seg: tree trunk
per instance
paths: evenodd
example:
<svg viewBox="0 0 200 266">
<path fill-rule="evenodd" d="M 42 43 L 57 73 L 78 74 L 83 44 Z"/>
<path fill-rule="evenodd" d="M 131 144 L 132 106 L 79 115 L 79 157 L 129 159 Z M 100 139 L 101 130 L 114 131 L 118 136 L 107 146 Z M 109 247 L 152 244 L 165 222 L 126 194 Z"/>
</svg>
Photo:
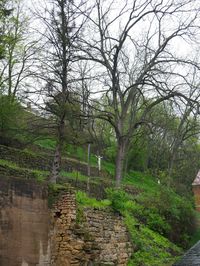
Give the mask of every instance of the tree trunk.
<svg viewBox="0 0 200 266">
<path fill-rule="evenodd" d="M 55 153 L 54 156 L 52 169 L 50 179 L 49 178 L 50 183 L 56 183 L 59 176 L 60 169 L 61 163 L 61 150 L 60 143 L 58 143 L 56 147 Z"/>
<path fill-rule="evenodd" d="M 64 133 L 64 119 L 65 117 L 64 114 L 60 122 L 58 129 L 58 140 L 54 156 L 52 168 L 50 179 L 51 184 L 52 183 L 56 183 L 59 177 L 60 170 L 61 166 L 61 151 L 63 143 Z"/>
<path fill-rule="evenodd" d="M 87 166 L 87 176 L 88 174 L 87 183 L 87 192 L 90 192 L 90 177 L 91 173 L 90 164 L 90 151 L 91 145 L 89 142 L 88 147 L 88 151 Z"/>
<path fill-rule="evenodd" d="M 122 178 L 123 169 L 125 156 L 126 150 L 126 140 L 121 138 L 119 138 L 118 141 L 118 145 L 116 161 L 115 179 L 116 181 L 116 187 L 120 187 L 120 185 Z"/>
<path fill-rule="evenodd" d="M 128 164 L 129 162 L 128 157 L 127 155 L 124 161 L 123 173 L 124 177 L 127 173 L 128 171 Z"/>
<path fill-rule="evenodd" d="M 88 152 L 87 156 L 88 154 L 87 159 L 87 174 L 89 178 L 90 176 L 90 169 L 91 171 L 90 166 L 90 149 L 91 145 L 89 142 L 88 147 Z"/>
<path fill-rule="evenodd" d="M 168 173 L 169 177 L 171 177 L 173 172 L 174 164 L 174 163 L 176 159 L 177 152 L 178 146 L 174 147 L 173 147 L 169 161 L 168 168 Z"/>
</svg>

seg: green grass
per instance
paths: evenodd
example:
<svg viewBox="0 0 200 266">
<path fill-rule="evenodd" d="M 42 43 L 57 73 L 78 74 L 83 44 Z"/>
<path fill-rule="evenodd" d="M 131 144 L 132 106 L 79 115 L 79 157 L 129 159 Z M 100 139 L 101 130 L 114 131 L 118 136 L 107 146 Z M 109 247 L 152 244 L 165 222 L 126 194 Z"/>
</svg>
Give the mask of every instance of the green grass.
<svg viewBox="0 0 200 266">
<path fill-rule="evenodd" d="M 163 229 L 167 222 L 163 220 L 158 211 L 154 213 L 152 208 L 148 209 L 146 215 L 143 205 L 138 204 L 134 199 L 134 196 L 131 195 L 122 190 L 111 189 L 107 189 L 107 194 L 110 201 L 111 201 L 111 205 L 114 210 L 120 212 L 124 216 L 124 220 L 130 234 L 133 244 L 135 247 L 135 252 L 133 253 L 128 265 L 131 266 L 136 266 L 140 265 L 145 266 L 165 266 L 172 265 L 176 261 L 182 250 L 163 236 L 158 231 L 154 230 L 154 226 L 155 227 Z M 155 225 L 148 224 L 148 220 L 153 221 Z M 154 215 L 152 218 L 152 213 Z"/>
<path fill-rule="evenodd" d="M 71 172 L 61 171 L 60 176 L 63 178 L 61 179 L 67 182 L 68 178 L 69 179 L 75 180 L 83 182 L 88 182 L 88 178 L 90 184 L 100 184 L 104 183 L 105 185 L 109 187 L 113 187 L 114 183 L 112 179 L 108 178 L 101 177 L 97 177 L 93 176 L 89 177 L 80 173 L 79 171 L 75 171 Z"/>
<path fill-rule="evenodd" d="M 139 224 L 137 220 L 133 218 L 130 214 L 124 212 L 125 223 L 129 231 L 131 238 L 133 242 L 136 246 L 136 251 L 132 255 L 131 259 L 129 261 L 128 266 L 136 266 L 140 265 L 145 266 L 168 266 L 173 264 L 180 257 L 178 257 L 182 252 L 182 250 L 167 239 L 147 227 L 143 225 L 137 225 Z"/>
<path fill-rule="evenodd" d="M 69 172 L 63 171 L 61 171 L 60 175 L 63 177 L 67 177 L 71 179 L 82 181 L 87 181 L 88 177 L 82 174 L 78 171 Z"/>
<path fill-rule="evenodd" d="M 41 147 L 46 149 L 55 150 L 56 145 L 56 141 L 55 139 L 47 138 L 48 139 L 43 139 L 37 140 L 33 143 Z"/>
<path fill-rule="evenodd" d="M 199 212 L 195 212 L 197 227 L 196 230 L 192 236 L 190 243 L 190 246 L 192 246 L 200 240 L 200 214 Z"/>
<path fill-rule="evenodd" d="M 9 167 L 14 169 L 18 169 L 20 168 L 16 165 L 18 164 L 13 163 L 13 162 L 1 159 L 0 160 L 0 165 Z"/>
<path fill-rule="evenodd" d="M 88 197 L 87 194 L 81 191 L 77 191 L 76 194 L 76 200 L 79 205 L 83 207 L 91 207 L 100 209 L 108 207 L 111 205 L 111 201 L 107 199 L 103 200 L 99 200 L 101 201 L 95 199 L 95 198 Z"/>
<path fill-rule="evenodd" d="M 154 192 L 159 190 L 160 185 L 157 182 L 156 178 L 148 174 L 143 173 L 136 171 L 130 171 L 130 173 L 125 176 L 122 181 L 122 184 L 125 185 L 131 185 L 135 187 L 144 191 L 146 191 L 149 193 L 154 193 Z"/>
<path fill-rule="evenodd" d="M 68 178 L 79 181 L 86 182 L 88 181 L 88 176 L 86 176 L 82 174 L 78 171 L 69 172 L 63 171 L 61 171 L 60 175 L 65 178 L 66 178 L 66 182 L 67 181 L 67 177 Z M 100 181 L 100 177 L 90 177 L 90 183 L 93 183 L 98 184 Z"/>
<path fill-rule="evenodd" d="M 49 173 L 48 171 L 44 171 L 32 169 L 19 167 L 17 164 L 10 161 L 0 159 L 0 165 L 8 167 L 14 170 L 21 171 L 26 171 L 31 173 L 32 175 L 33 173 L 35 177 L 38 182 L 41 182 L 45 181 Z"/>
<path fill-rule="evenodd" d="M 104 160 L 102 160 L 102 169 L 106 171 L 112 176 L 114 176 L 115 172 L 115 165 L 114 164 Z"/>
<path fill-rule="evenodd" d="M 114 211 L 120 212 L 124 217 L 125 222 L 132 239 L 133 243 L 136 247 L 129 262 L 128 266 L 168 266 L 174 263 L 183 251 L 162 235 L 168 235 L 165 233 L 171 230 L 168 218 L 177 222 L 179 218 L 180 227 L 184 222 L 182 217 L 187 217 L 190 209 L 183 200 L 172 191 L 168 191 L 164 186 L 157 183 L 157 179 L 149 174 L 134 171 L 130 171 L 130 173 L 126 175 L 122 181 L 122 189 L 126 186 L 134 187 L 143 192 L 138 195 L 129 195 L 122 190 L 118 191 L 111 189 L 107 191 L 109 198 L 101 201 L 88 197 L 85 192 L 76 191 L 76 198 L 78 205 L 78 212 L 82 213 L 85 207 L 90 207 L 99 209 L 112 207 Z M 42 182 L 46 179 L 49 173 L 45 171 L 34 170 L 25 168 L 20 168 L 17 164 L 4 160 L 0 160 L 0 165 L 4 165 L 13 169 L 20 170 L 24 170 L 34 174 L 37 180 Z M 55 201 L 61 191 L 68 189 L 68 185 L 62 184 L 56 184 L 49 187 L 49 198 L 50 206 Z M 69 157 L 75 157 L 82 161 L 86 160 L 86 155 L 85 151 L 82 147 L 76 148 L 69 146 L 70 148 L 65 150 Z M 62 171 L 63 182 L 67 182 L 67 178 L 84 182 L 88 182 L 88 177 L 76 171 L 70 173 Z M 114 176 L 115 165 L 102 159 L 102 169 Z M 52 139 L 38 141 L 37 144 L 45 148 L 54 149 L 56 142 Z M 111 186 L 111 180 L 107 178 L 90 177 L 90 183 L 98 184 L 102 182 L 107 182 L 107 186 Z M 200 239 L 200 229 L 198 229 L 191 241 L 191 245 Z M 91 154 L 91 164 L 97 166 L 97 160 L 95 156 Z"/>
</svg>

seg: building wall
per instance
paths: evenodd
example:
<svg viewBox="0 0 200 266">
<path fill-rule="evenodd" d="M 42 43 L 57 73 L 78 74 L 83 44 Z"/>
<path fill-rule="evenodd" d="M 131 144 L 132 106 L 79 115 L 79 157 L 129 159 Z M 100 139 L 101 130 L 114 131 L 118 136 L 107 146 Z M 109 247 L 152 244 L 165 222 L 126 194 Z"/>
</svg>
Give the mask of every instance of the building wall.
<svg viewBox="0 0 200 266">
<path fill-rule="evenodd" d="M 200 185 L 195 185 L 194 187 L 193 185 L 193 190 L 195 202 L 195 207 L 198 212 L 200 212 Z"/>
</svg>

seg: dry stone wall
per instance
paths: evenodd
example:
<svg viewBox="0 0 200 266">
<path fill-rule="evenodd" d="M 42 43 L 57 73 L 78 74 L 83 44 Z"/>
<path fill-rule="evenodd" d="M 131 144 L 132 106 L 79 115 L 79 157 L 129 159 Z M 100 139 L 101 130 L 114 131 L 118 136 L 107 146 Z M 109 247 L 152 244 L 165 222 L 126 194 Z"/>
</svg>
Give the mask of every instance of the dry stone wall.
<svg viewBox="0 0 200 266">
<path fill-rule="evenodd" d="M 35 154 L 20 150 L 2 145 L 0 145 L 0 159 L 11 161 L 23 168 L 37 169 L 46 171 L 50 170 L 52 166 L 53 157 L 54 156 L 50 154 L 38 155 L 40 154 L 36 155 Z M 81 163 L 77 160 L 73 159 L 63 159 L 62 162 L 62 169 L 68 172 L 77 171 L 85 175 L 87 175 L 87 164 L 85 163 Z M 95 167 L 91 167 L 91 176 L 98 176 L 99 174 L 98 169 Z M 101 171 L 100 175 L 105 176 L 107 176 L 107 172 Z"/>
<path fill-rule="evenodd" d="M 78 212 L 76 206 L 74 193 L 72 191 L 62 195 L 60 199 L 53 208 L 52 217 L 53 225 L 52 223 L 51 252 L 51 265 L 55 266 L 82 265 L 119 265 L 117 266 L 127 265 L 128 259 L 133 251 L 133 248 L 129 238 L 127 230 L 123 223 L 122 217 L 111 212 L 111 210 L 106 210 L 92 209 L 88 208 Z"/>
</svg>

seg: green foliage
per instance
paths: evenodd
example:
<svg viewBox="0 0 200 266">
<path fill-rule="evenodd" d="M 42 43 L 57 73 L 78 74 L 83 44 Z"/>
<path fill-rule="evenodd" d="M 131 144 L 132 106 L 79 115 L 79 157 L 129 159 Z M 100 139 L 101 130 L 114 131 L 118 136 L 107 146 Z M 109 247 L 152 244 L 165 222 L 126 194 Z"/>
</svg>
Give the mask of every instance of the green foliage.
<svg viewBox="0 0 200 266">
<path fill-rule="evenodd" d="M 16 163 L 9 161 L 1 159 L 0 160 L 0 165 L 5 166 L 7 166 L 14 169 L 19 169 L 19 168 Z"/>
<path fill-rule="evenodd" d="M 115 162 L 116 152 L 117 148 L 116 150 L 116 144 L 115 142 L 111 142 L 110 144 L 111 145 L 105 148 L 107 149 L 104 149 L 104 154 L 107 159 L 113 163 Z"/>
<path fill-rule="evenodd" d="M 122 190 L 107 189 L 107 194 L 115 211 L 119 211 L 123 215 L 134 245 L 136 245 L 136 252 L 134 252 L 130 261 L 128 265 L 139 266 L 137 265 L 152 266 L 159 266 L 170 265 L 177 259 L 174 254 L 178 255 L 182 251 L 177 246 L 173 244 L 167 239 L 159 234 L 158 228 L 150 228 L 155 226 L 157 224 L 146 224 L 143 220 L 145 216 L 144 210 L 146 208 L 134 201 L 133 197 L 128 194 Z M 161 218 L 157 212 L 153 213 L 150 209 L 149 214 L 149 220 L 152 222 L 154 218 L 158 219 L 157 223 L 161 228 L 164 222 Z"/>
<path fill-rule="evenodd" d="M 34 144 L 39 145 L 40 147 L 52 150 L 55 150 L 56 144 L 56 140 L 48 138 L 44 139 L 40 139 L 35 141 Z"/>
<path fill-rule="evenodd" d="M 64 171 L 60 171 L 62 172 L 60 173 L 62 177 L 68 177 L 76 180 L 87 181 L 88 177 L 82 174 L 78 171 L 68 172 Z"/>
<path fill-rule="evenodd" d="M 87 155 L 83 147 L 82 147 L 75 145 L 74 145 L 67 143 L 65 146 L 64 150 L 67 155 L 71 157 L 73 157 L 81 161 L 86 161 L 86 155 Z"/>
<path fill-rule="evenodd" d="M 8 18 L 11 14 L 13 10 L 7 8 L 6 6 L 7 0 L 1 0 L 0 3 L 0 33 L 1 31 L 0 38 L 0 59 L 4 58 L 6 53 L 6 43 L 7 45 L 6 39 L 7 37 L 5 31 L 5 22 L 6 18 Z M 0 89 L 1 91 L 1 87 Z"/>
<path fill-rule="evenodd" d="M 133 139 L 134 144 L 132 144 L 132 148 L 130 148 L 127 158 L 128 162 L 128 169 L 133 169 L 137 171 L 144 171 L 147 169 L 148 151 L 147 152 L 148 146 L 147 135 L 143 135 L 139 138 L 134 137 L 134 141 Z"/>
<path fill-rule="evenodd" d="M 146 193 L 142 193 L 135 198 L 138 204 L 140 204 L 143 208 L 141 220 L 150 228 L 158 232 L 171 240 L 171 241 L 176 243 L 183 247 L 188 247 L 189 241 L 191 234 L 195 231 L 194 216 L 193 205 L 189 200 L 179 196 L 171 189 L 160 186 L 159 190 L 153 194 Z"/>
<path fill-rule="evenodd" d="M 123 191 L 124 190 L 118 189 L 116 190 L 111 188 L 107 188 L 109 189 L 106 189 L 107 196 L 109 200 L 110 200 L 112 204 L 112 208 L 116 211 L 118 211 L 123 212 L 123 211 L 128 209 L 128 211 L 130 207 L 131 209 L 130 200 L 131 199 L 130 195 Z"/>
<path fill-rule="evenodd" d="M 88 178 L 88 176 L 82 174 L 78 171 L 69 172 L 63 171 L 62 170 L 60 174 L 62 177 L 66 177 L 66 181 L 67 179 L 68 178 L 79 181 L 87 182 Z M 90 183 L 97 183 L 95 184 L 99 183 L 99 180 L 98 179 L 94 177 L 90 177 Z"/>
<path fill-rule="evenodd" d="M 126 185 L 133 185 L 133 186 L 138 188 L 144 191 L 148 191 L 148 193 L 153 193 L 159 189 L 160 187 L 158 183 L 156 178 L 151 175 L 147 173 L 143 173 L 138 171 L 130 171 L 129 174 L 126 175 L 122 181 L 123 184 Z"/>
<path fill-rule="evenodd" d="M 136 266 L 140 265 L 147 266 L 168 266 L 173 264 L 177 260 L 177 256 L 181 254 L 181 249 L 176 246 L 169 241 L 165 238 L 147 227 L 140 225 L 138 227 L 138 222 L 132 216 L 125 212 L 125 222 L 130 233 L 133 243 L 136 244 L 136 250 L 129 261 L 128 266 Z"/>
<path fill-rule="evenodd" d="M 0 95 L 0 134 L 3 136 L 10 137 L 14 135 L 16 136 L 16 134 L 21 132 L 21 125 L 19 121 L 22 112 L 22 108 L 18 102 L 10 97 L 4 95 Z"/>
<path fill-rule="evenodd" d="M 110 206 L 111 202 L 108 200 L 103 200 L 99 201 L 94 198 L 91 198 L 87 196 L 87 194 L 81 191 L 77 191 L 76 194 L 76 200 L 79 205 L 86 207 L 91 207 L 101 209 L 101 208 L 105 208 L 109 206 Z"/>
<path fill-rule="evenodd" d="M 200 228 L 198 225 L 195 231 L 194 231 L 191 237 L 190 242 L 190 246 L 192 246 L 200 240 Z M 197 225 L 200 220 L 200 213 L 196 211 L 195 214 L 195 221 Z"/>
<path fill-rule="evenodd" d="M 0 164 L 1 166 L 5 166 L 11 168 L 12 170 L 21 171 L 26 171 L 28 173 L 33 174 L 33 175 L 38 182 L 41 182 L 45 181 L 49 173 L 48 171 L 44 171 L 33 169 L 26 168 L 20 167 L 16 164 L 10 161 L 0 159 Z"/>
<path fill-rule="evenodd" d="M 115 165 L 114 164 L 109 162 L 110 161 L 102 160 L 102 169 L 106 171 L 110 176 L 114 176 L 115 170 Z"/>
</svg>

